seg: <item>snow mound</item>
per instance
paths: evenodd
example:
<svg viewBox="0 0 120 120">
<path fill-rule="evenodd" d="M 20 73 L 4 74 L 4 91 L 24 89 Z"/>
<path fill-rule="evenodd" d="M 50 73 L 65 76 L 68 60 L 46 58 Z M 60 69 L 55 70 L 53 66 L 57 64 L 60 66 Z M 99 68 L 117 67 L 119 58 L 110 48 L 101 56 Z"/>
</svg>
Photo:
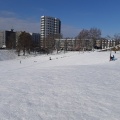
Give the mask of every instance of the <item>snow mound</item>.
<svg viewBox="0 0 120 120">
<path fill-rule="evenodd" d="M 16 51 L 10 50 L 0 50 L 0 61 L 8 60 L 15 59 L 17 56 L 15 52 Z"/>
</svg>

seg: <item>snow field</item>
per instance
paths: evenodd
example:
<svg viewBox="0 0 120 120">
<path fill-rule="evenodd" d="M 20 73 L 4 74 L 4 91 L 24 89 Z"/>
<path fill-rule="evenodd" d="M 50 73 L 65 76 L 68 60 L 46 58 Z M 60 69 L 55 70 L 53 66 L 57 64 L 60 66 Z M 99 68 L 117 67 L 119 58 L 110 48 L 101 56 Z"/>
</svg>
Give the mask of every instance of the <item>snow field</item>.
<svg viewBox="0 0 120 120">
<path fill-rule="evenodd" d="M 69 53 L 54 55 L 44 55 L 26 58 L 18 58 L 14 60 L 1 61 L 0 64 L 0 119 L 3 120 L 119 120 L 120 116 L 120 75 L 119 73 L 120 69 L 119 52 L 114 56 L 118 59 L 114 61 L 109 61 L 109 52 L 92 52 L 88 53 L 88 52 L 83 53 L 75 52 L 67 52 Z M 53 60 L 48 60 L 50 56 Z M 21 59 L 21 64 L 19 63 Z"/>
</svg>

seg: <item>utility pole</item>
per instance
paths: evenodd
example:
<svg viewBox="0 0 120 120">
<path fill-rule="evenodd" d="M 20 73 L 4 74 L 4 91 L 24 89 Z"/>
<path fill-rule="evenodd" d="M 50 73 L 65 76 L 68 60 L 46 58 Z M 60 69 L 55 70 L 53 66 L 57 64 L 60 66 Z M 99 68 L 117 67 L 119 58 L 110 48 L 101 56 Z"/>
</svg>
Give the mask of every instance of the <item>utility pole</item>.
<svg viewBox="0 0 120 120">
<path fill-rule="evenodd" d="M 111 47 L 110 49 L 110 62 L 111 60 Z"/>
</svg>

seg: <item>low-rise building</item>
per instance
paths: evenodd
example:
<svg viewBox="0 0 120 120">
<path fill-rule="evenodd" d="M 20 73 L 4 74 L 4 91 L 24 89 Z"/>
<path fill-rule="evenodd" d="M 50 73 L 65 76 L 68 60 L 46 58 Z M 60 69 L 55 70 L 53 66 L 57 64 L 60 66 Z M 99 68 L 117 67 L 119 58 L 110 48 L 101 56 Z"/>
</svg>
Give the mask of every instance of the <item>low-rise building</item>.
<svg viewBox="0 0 120 120">
<path fill-rule="evenodd" d="M 6 44 L 5 41 L 6 43 L 5 36 L 5 31 L 0 31 L 0 48 L 6 48 Z"/>
<path fill-rule="evenodd" d="M 14 31 L 13 30 L 12 28 L 10 31 L 0 31 L 0 48 L 3 48 L 12 49 L 16 48 L 16 35 Z"/>
<path fill-rule="evenodd" d="M 85 40 L 76 39 L 70 38 L 72 39 L 68 38 L 69 39 L 64 38 L 66 39 L 56 39 L 56 47 L 54 48 L 58 48 L 58 47 L 63 50 L 64 49 L 69 51 L 76 50 L 92 50 L 92 48 L 91 39 L 83 39 Z"/>
<path fill-rule="evenodd" d="M 13 29 L 9 30 L 11 31 L 5 31 L 5 34 L 6 46 L 7 49 L 15 49 L 16 47 L 16 31 L 15 33 Z"/>
</svg>

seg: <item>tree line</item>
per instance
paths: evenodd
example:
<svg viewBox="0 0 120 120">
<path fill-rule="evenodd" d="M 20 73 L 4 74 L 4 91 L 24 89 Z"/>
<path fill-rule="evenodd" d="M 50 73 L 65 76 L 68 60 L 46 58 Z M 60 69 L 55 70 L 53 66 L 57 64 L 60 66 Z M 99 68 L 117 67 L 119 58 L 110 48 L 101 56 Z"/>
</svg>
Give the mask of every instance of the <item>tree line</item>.
<svg viewBox="0 0 120 120">
<path fill-rule="evenodd" d="M 98 40 L 103 39 L 101 36 L 102 34 L 100 29 L 96 28 L 92 28 L 88 29 L 82 29 L 79 33 L 75 38 L 78 42 L 75 44 L 77 44 L 76 47 L 77 45 L 77 50 L 82 50 L 86 47 L 91 47 L 93 50 L 96 46 L 96 40 Z M 19 36 L 18 40 L 16 44 L 16 49 L 18 53 L 18 57 L 19 56 L 21 51 L 23 51 L 23 55 L 25 55 L 26 52 L 30 54 L 31 51 L 34 51 L 36 46 L 35 45 L 33 39 L 32 41 L 32 36 L 28 33 L 24 31 L 25 32 L 21 32 L 21 34 Z M 53 50 L 57 49 L 57 53 L 60 49 L 60 40 L 56 45 L 56 38 L 59 39 L 63 38 L 64 37 L 60 34 L 51 34 L 49 35 L 45 38 L 44 37 L 43 44 L 43 48 L 40 48 L 40 44 L 39 46 L 38 44 L 40 52 L 41 51 L 44 50 L 44 52 L 48 54 L 53 52 Z M 115 34 L 113 38 L 109 36 L 108 36 L 105 38 L 104 39 L 114 39 L 114 40 L 119 42 L 120 40 L 120 34 Z M 13 38 L 12 40 L 13 36 L 14 35 L 9 36 L 11 37 L 9 43 L 9 47 L 11 47 L 11 49 L 14 45 Z M 68 44 L 67 43 L 67 37 L 66 40 L 64 42 L 64 51 L 67 51 Z M 89 44 L 84 40 L 89 39 Z"/>
</svg>

